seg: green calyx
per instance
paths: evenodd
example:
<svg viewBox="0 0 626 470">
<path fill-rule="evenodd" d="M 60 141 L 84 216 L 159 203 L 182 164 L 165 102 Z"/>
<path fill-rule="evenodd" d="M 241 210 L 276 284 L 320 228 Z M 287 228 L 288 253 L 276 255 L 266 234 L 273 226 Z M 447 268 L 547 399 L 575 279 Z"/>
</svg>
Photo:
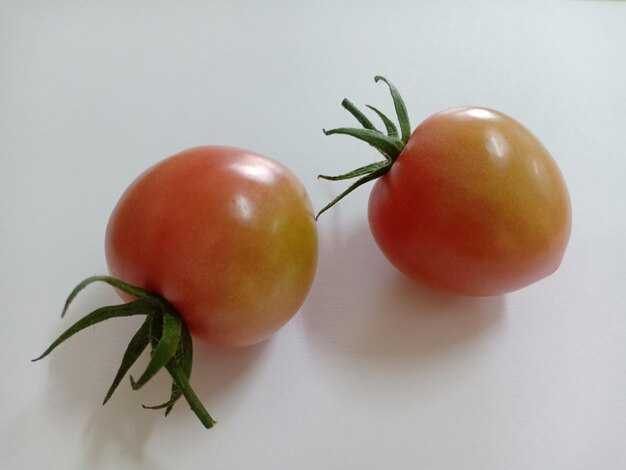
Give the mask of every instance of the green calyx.
<svg viewBox="0 0 626 470">
<path fill-rule="evenodd" d="M 358 178 L 355 182 L 317 213 L 316 219 L 355 189 L 364 184 L 380 177 L 387 173 L 402 151 L 408 141 L 411 132 L 410 123 L 405 103 L 395 86 L 383 76 L 375 76 L 375 82 L 383 81 L 388 87 L 392 97 L 400 130 L 396 126 L 388 117 L 375 107 L 366 105 L 371 110 L 380 118 L 385 127 L 385 134 L 381 131 L 351 102 L 347 98 L 342 101 L 342 106 L 354 116 L 363 127 L 359 128 L 337 128 L 323 131 L 325 135 L 342 134 L 354 137 L 367 143 L 379 151 L 383 155 L 384 160 L 370 164 L 344 174 L 335 176 L 319 175 L 318 178 L 334 181 Z"/>
<path fill-rule="evenodd" d="M 124 354 L 118 371 L 103 401 L 103 406 L 108 401 L 131 367 L 147 347 L 151 348 L 151 357 L 148 365 L 137 381 L 130 375 L 131 386 L 135 390 L 141 388 L 164 367 L 172 377 L 172 386 L 169 401 L 155 406 L 142 406 L 148 409 L 165 409 L 165 417 L 169 414 L 176 401 L 182 396 L 186 399 L 190 407 L 207 429 L 213 427 L 216 423 L 206 410 L 189 384 L 192 367 L 193 348 L 191 336 L 187 327 L 177 311 L 168 301 L 158 295 L 108 276 L 94 276 L 86 279 L 76 286 L 67 299 L 62 314 L 62 318 L 71 303 L 80 291 L 93 282 L 102 281 L 136 298 L 137 299 L 125 304 L 102 307 L 95 310 L 75 323 L 56 339 L 44 353 L 32 361 L 37 361 L 45 357 L 66 340 L 83 329 L 111 318 L 139 315 L 145 315 L 146 319 L 130 341 Z"/>
</svg>

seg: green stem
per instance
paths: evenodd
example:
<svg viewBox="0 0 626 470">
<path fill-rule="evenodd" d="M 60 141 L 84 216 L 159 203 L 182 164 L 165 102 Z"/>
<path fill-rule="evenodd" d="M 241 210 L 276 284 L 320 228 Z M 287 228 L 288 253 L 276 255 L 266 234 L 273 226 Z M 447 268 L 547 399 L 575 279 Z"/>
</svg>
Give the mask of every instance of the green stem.
<svg viewBox="0 0 626 470">
<path fill-rule="evenodd" d="M 174 363 L 171 362 L 166 365 L 168 371 L 172 377 L 173 380 L 181 391 L 191 408 L 206 428 L 211 428 L 217 423 L 210 415 L 204 407 L 199 399 L 191 387 L 183 371 Z"/>
</svg>

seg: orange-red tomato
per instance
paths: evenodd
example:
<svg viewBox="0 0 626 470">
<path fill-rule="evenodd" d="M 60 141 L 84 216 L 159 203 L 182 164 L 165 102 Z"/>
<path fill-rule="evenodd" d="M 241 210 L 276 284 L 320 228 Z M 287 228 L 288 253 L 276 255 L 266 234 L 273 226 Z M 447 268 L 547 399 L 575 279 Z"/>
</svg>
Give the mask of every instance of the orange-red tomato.
<svg viewBox="0 0 626 470">
<path fill-rule="evenodd" d="M 367 105 L 383 122 L 386 133 L 381 132 L 348 98 L 341 105 L 356 118 L 363 128 L 342 127 L 323 131 L 326 135 L 339 134 L 348 135 L 368 143 L 381 153 L 384 159 L 341 175 L 320 177 L 331 181 L 359 178 L 318 213 L 318 217 L 355 189 L 368 182 L 377 179 L 369 199 L 369 223 L 371 231 L 380 249 L 397 268 L 411 278 L 434 288 L 459 294 L 478 296 L 496 295 L 522 288 L 552 273 L 560 265 L 571 232 L 571 209 L 567 188 L 559 169 L 548 151 L 530 131 L 512 118 L 494 110 L 474 107 L 453 108 L 436 114 L 421 123 L 412 133 L 406 106 L 396 87 L 384 77 L 376 76 L 374 81 L 387 84 L 393 101 L 399 127 L 377 108 Z"/>
<path fill-rule="evenodd" d="M 388 172 L 377 180 L 369 198 L 369 222 L 373 236 L 383 253 L 397 268 L 411 278 L 437 289 L 473 296 L 495 295 L 519 289 L 552 273 L 560 264 L 570 235 L 571 221 L 570 201 L 564 180 L 555 162 L 547 150 L 531 132 L 512 118 L 493 110 L 467 107 L 452 109 L 435 114 L 417 127 Z"/>
<path fill-rule="evenodd" d="M 285 324 L 301 306 L 312 284 L 317 258 L 317 237 L 314 216 L 306 191 L 293 173 L 280 163 L 244 150 L 224 147 L 198 147 L 180 153 L 162 161 L 141 174 L 125 191 L 111 215 L 106 233 L 106 257 L 112 276 L 128 283 L 159 294 L 168 300 L 178 311 L 194 336 L 208 343 L 224 347 L 241 347 L 261 341 Z"/>
</svg>

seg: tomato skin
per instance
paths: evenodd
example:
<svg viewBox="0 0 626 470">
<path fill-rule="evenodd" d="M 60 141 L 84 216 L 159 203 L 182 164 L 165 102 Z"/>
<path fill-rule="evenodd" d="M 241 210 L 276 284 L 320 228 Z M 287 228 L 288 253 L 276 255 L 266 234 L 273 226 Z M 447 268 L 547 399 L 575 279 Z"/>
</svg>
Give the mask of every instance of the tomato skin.
<svg viewBox="0 0 626 470">
<path fill-rule="evenodd" d="M 569 239 L 571 227 L 571 211 L 568 193 L 564 180 L 553 158 L 535 136 L 521 124 L 504 114 L 484 108 L 455 108 L 432 115 L 416 128 L 405 147 L 387 174 L 378 179 L 370 195 L 368 213 L 370 228 L 379 247 L 392 264 L 412 279 L 437 289 L 470 296 L 497 295 L 522 288 L 552 273 L 560 264 Z"/>
<path fill-rule="evenodd" d="M 141 174 L 127 189 L 114 209 L 107 226 L 105 246 L 107 263 L 112 276 L 165 297 L 179 312 L 194 336 L 208 343 L 223 347 L 242 347 L 264 340 L 287 322 L 301 306 L 312 284 L 317 260 L 317 234 L 313 212 L 307 193 L 293 173 L 280 163 L 244 150 L 226 147 L 207 146 L 190 149 L 163 160 Z"/>
</svg>

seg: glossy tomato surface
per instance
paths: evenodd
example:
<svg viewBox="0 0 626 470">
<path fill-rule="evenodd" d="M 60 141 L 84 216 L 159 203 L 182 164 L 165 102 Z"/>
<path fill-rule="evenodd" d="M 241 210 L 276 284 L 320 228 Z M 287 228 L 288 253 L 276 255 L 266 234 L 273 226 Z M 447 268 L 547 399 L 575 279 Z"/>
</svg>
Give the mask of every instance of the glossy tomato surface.
<svg viewBox="0 0 626 470">
<path fill-rule="evenodd" d="M 433 115 L 416 128 L 402 152 L 386 175 L 377 180 L 369 199 L 369 222 L 375 240 L 388 259 L 401 271 L 415 280 L 438 289 L 466 295 L 481 296 L 501 294 L 521 288 L 550 274 L 560 265 L 570 235 L 571 213 L 568 191 L 560 171 L 551 155 L 531 132 L 515 120 L 499 112 L 482 108 L 456 108 Z"/>
<path fill-rule="evenodd" d="M 106 257 L 112 276 L 157 293 L 166 298 L 180 313 L 194 336 L 208 343 L 224 347 L 241 347 L 262 341 L 286 323 L 302 305 L 312 283 L 317 261 L 317 236 L 314 216 L 306 191 L 292 172 L 280 163 L 244 150 L 225 147 L 198 147 L 183 152 L 161 161 L 140 175 L 125 191 L 111 215 L 106 233 Z"/>
</svg>

